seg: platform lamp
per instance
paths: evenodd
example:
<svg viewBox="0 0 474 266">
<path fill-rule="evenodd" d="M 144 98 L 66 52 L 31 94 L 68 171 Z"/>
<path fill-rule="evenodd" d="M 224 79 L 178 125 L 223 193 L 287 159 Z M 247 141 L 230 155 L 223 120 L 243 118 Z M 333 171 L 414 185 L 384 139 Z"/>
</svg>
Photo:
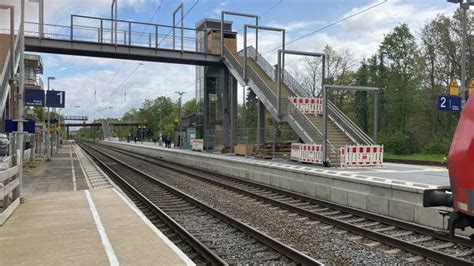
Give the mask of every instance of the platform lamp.
<svg viewBox="0 0 474 266">
<path fill-rule="evenodd" d="M 462 33 L 461 64 L 461 97 L 462 103 L 461 105 L 463 110 L 466 100 L 466 76 L 467 78 L 466 69 L 466 64 L 467 60 L 466 55 L 467 43 L 466 45 L 467 33 L 467 10 L 469 10 L 470 6 L 474 4 L 474 0 L 447 0 L 447 2 L 452 3 L 459 4 L 459 8 L 461 9 L 461 19 Z"/>
</svg>

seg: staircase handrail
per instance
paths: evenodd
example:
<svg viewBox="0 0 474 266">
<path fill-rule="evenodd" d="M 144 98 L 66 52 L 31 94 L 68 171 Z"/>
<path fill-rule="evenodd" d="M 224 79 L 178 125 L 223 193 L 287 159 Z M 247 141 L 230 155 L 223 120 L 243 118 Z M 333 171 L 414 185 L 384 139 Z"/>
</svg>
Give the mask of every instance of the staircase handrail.
<svg viewBox="0 0 474 266">
<path fill-rule="evenodd" d="M 11 65 L 11 50 L 10 48 L 6 57 L 4 66 L 2 72 L 2 79 L 0 85 L 1 94 L 0 103 L 0 118 L 3 118 L 4 111 L 6 104 L 6 103 L 10 89 L 9 88 L 10 84 L 9 84 L 11 73 L 12 66 Z M 18 63 L 19 65 L 20 53 L 19 47 L 20 39 L 20 35 L 18 34 L 14 43 L 15 48 L 14 63 L 15 65 L 14 69 L 17 69 Z M 19 32 L 21 32 L 21 27 Z"/>
<path fill-rule="evenodd" d="M 328 101 L 328 115 L 335 123 L 339 124 L 340 128 L 352 139 L 358 144 L 365 145 L 375 145 L 376 143 L 362 130 L 343 112 L 334 104 L 330 101 Z"/>
<path fill-rule="evenodd" d="M 293 117 L 302 127 L 304 123 L 316 132 L 316 134 L 312 134 L 312 136 L 318 136 L 318 138 L 319 142 L 317 142 L 313 140 L 313 142 L 317 143 L 323 143 L 323 135 L 321 131 L 309 120 L 307 116 L 302 113 L 294 104 L 289 98 L 288 100 L 288 104 L 293 112 L 291 112 L 292 117 Z M 329 153 L 330 152 L 335 152 L 336 150 L 333 144 L 329 141 L 328 142 L 328 146 L 330 149 Z"/>
<path fill-rule="evenodd" d="M 247 74 L 250 79 L 260 88 L 270 102 L 271 102 L 272 106 L 276 107 L 277 105 L 277 98 L 273 91 L 268 86 L 264 81 L 263 83 L 263 78 L 249 65 L 247 65 Z M 231 53 L 225 46 L 224 48 L 224 56 L 233 67 L 240 73 L 242 73 L 243 67 L 239 62 L 233 53 Z"/>
</svg>

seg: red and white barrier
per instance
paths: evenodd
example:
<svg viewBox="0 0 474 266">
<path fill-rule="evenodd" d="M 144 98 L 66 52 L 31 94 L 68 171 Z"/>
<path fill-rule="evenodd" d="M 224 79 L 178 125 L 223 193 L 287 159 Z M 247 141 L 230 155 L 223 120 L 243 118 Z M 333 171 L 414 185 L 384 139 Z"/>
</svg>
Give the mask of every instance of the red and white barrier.
<svg viewBox="0 0 474 266">
<path fill-rule="evenodd" d="M 309 114 L 322 115 L 323 108 L 322 105 L 323 103 L 322 98 L 309 98 L 305 97 L 291 96 L 290 100 L 298 110 L 305 114 Z"/>
<path fill-rule="evenodd" d="M 318 164 L 322 164 L 322 159 L 323 155 L 322 150 L 322 145 L 320 144 L 308 144 L 292 143 L 291 150 L 291 160 L 303 162 L 308 163 Z"/>
<path fill-rule="evenodd" d="M 355 146 L 349 146 L 341 147 L 340 149 L 341 167 L 355 167 L 378 166 L 383 166 L 383 146 L 377 145 L 357 145 Z"/>
</svg>

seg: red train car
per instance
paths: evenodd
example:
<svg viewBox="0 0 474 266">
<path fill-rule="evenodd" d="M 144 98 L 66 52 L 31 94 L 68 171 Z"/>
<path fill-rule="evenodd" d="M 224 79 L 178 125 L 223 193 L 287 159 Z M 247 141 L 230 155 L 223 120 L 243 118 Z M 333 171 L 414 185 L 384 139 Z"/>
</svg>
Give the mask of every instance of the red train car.
<svg viewBox="0 0 474 266">
<path fill-rule="evenodd" d="M 464 230 L 467 227 L 474 227 L 474 99 L 469 99 L 466 104 L 460 118 L 451 145 L 448 160 L 448 164 L 450 183 L 450 188 L 435 190 L 428 190 L 424 192 L 423 203 L 425 207 L 444 206 L 453 208 L 453 211 L 448 213 L 449 217 L 449 228 L 451 236 L 455 235 L 453 231 L 457 228 Z M 470 239 L 474 239 L 474 234 Z"/>
</svg>

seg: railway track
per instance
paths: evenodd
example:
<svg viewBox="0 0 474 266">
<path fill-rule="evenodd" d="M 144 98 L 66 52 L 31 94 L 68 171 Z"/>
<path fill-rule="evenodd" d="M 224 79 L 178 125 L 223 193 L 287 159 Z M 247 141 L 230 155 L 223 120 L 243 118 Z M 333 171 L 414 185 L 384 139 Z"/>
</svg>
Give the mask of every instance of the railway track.
<svg viewBox="0 0 474 266">
<path fill-rule="evenodd" d="M 188 195 L 168 185 L 130 165 L 104 152 L 103 148 L 86 145 L 81 145 L 111 177 L 124 189 L 133 195 L 134 199 L 139 201 L 142 207 L 146 206 L 145 214 L 149 215 L 154 214 L 161 220 L 157 223 L 164 223 L 193 249 L 192 259 L 201 264 L 223 265 L 232 264 L 291 265 L 321 265 L 321 263 L 298 251 L 216 210 Z M 157 222 L 155 218 L 153 222 Z"/>
<path fill-rule="evenodd" d="M 235 192 L 290 211 L 299 215 L 323 222 L 390 246 L 404 250 L 422 257 L 431 259 L 441 263 L 461 265 L 472 265 L 474 261 L 473 249 L 474 245 L 469 239 L 457 236 L 450 240 L 448 234 L 438 230 L 371 213 L 313 198 L 307 196 L 242 179 L 213 173 L 205 170 L 168 162 L 160 158 L 152 158 L 128 152 L 120 149 L 103 146 L 106 148 L 154 165 L 158 167 L 163 167 L 227 190 Z M 416 262 L 416 258 L 411 262 Z"/>
</svg>

